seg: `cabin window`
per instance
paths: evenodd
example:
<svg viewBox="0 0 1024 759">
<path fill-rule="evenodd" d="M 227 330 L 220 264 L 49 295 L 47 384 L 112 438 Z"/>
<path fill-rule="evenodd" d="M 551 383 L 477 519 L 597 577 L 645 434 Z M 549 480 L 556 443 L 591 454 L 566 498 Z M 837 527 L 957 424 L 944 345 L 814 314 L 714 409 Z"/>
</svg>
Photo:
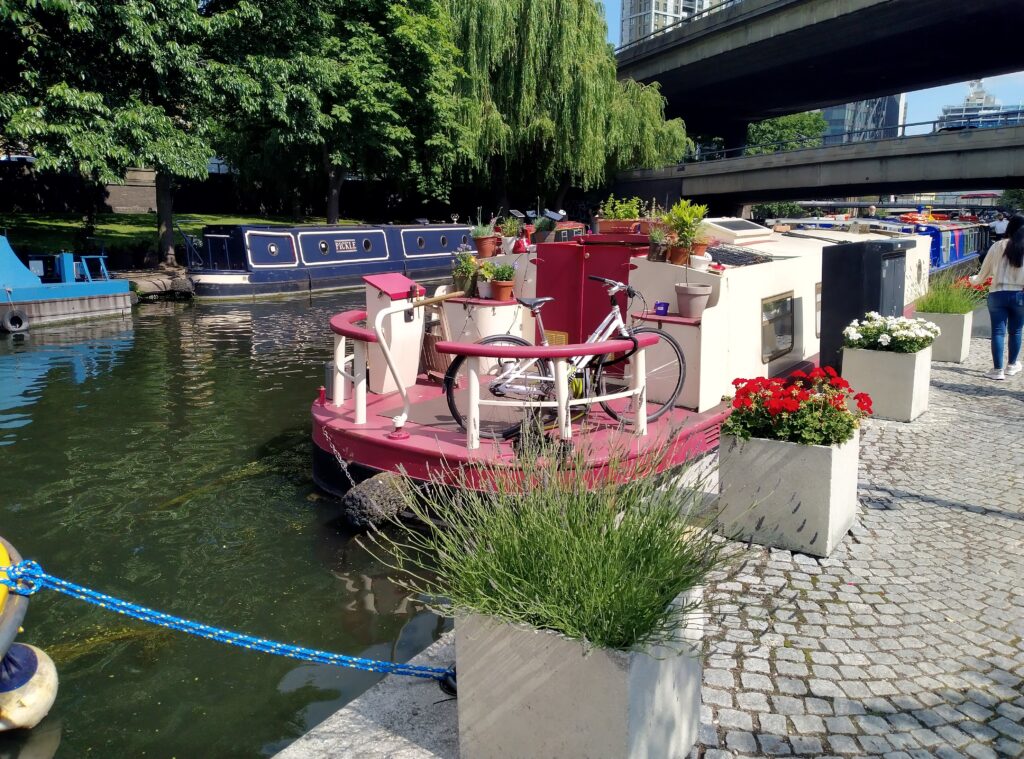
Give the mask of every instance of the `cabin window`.
<svg viewBox="0 0 1024 759">
<path fill-rule="evenodd" d="M 462 244 L 468 244 L 468 237 L 467 235 L 463 235 L 462 238 Z"/>
<path fill-rule="evenodd" d="M 448 244 L 448 240 L 446 236 L 442 235 L 440 238 L 440 244 L 442 248 L 446 248 Z"/>
<path fill-rule="evenodd" d="M 821 316 L 822 294 L 822 285 L 820 282 L 815 285 L 815 335 L 820 338 L 821 334 Z"/>
<path fill-rule="evenodd" d="M 793 348 L 795 327 L 794 314 L 793 291 L 770 297 L 762 300 L 761 316 L 762 336 L 761 354 L 762 362 L 766 364 L 791 352 Z"/>
<path fill-rule="evenodd" d="M 421 250 L 425 248 L 425 241 L 423 237 L 417 237 L 417 247 Z"/>
<path fill-rule="evenodd" d="M 318 247 L 322 255 L 328 255 L 329 251 L 329 247 L 326 240 L 321 240 Z"/>
<path fill-rule="evenodd" d="M 278 245 L 275 243 L 270 243 L 267 248 L 268 252 L 270 256 L 275 257 L 278 255 L 279 251 Z"/>
<path fill-rule="evenodd" d="M 372 250 L 372 242 L 367 238 L 363 238 L 362 244 L 364 251 L 369 252 Z"/>
</svg>

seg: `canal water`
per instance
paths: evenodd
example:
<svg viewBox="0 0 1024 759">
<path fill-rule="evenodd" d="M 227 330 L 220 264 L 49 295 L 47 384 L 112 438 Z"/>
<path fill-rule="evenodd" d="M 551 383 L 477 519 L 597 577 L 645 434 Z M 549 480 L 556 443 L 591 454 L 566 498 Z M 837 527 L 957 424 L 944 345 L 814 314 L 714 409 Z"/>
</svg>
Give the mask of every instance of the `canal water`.
<svg viewBox="0 0 1024 759">
<path fill-rule="evenodd" d="M 166 612 L 278 640 L 364 657 L 406 660 L 441 635 L 446 626 L 393 581 L 393 573 L 370 556 L 337 525 L 331 501 L 319 495 L 310 478 L 309 407 L 324 379 L 323 364 L 331 355 L 330 314 L 362 302 L 362 295 L 322 296 L 311 300 L 217 305 L 168 303 L 139 306 L 132 317 L 0 336 L 0 533 L 50 573 Z M 29 735 L 0 734 L 0 757 L 249 757 L 271 755 L 379 680 L 378 675 L 259 654 L 153 628 L 46 590 L 32 599 L 22 640 L 39 645 L 56 659 L 61 681 L 59 697 L 47 720 Z"/>
</svg>

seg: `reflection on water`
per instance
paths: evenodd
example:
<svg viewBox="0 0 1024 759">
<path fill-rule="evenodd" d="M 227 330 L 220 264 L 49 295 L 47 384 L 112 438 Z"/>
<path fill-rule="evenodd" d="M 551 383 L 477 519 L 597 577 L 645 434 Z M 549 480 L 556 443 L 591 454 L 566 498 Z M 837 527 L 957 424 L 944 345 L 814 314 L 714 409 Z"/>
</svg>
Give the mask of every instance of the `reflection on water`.
<svg viewBox="0 0 1024 759">
<path fill-rule="evenodd" d="M 309 405 L 323 381 L 323 363 L 331 354 L 328 316 L 363 300 L 350 294 L 299 301 L 210 305 L 156 304 L 139 307 L 130 321 L 101 322 L 0 340 L 0 438 L 4 476 L 0 478 L 0 533 L 51 572 L 161 610 L 279 640 L 360 656 L 406 659 L 438 636 L 444 624 L 391 580 L 389 572 L 335 526 L 332 505 L 317 494 L 309 477 Z M 24 639 L 55 653 L 62 681 L 57 703 L 44 725 L 58 725 L 59 756 L 249 757 L 273 753 L 378 680 L 376 675 L 257 654 L 175 634 L 156 634 L 137 623 L 63 597 L 45 594 L 33 598 Z M 2 735 L 0 757 L 33 756 L 23 737 Z"/>
<path fill-rule="evenodd" d="M 15 430 L 32 422 L 27 407 L 37 402 L 46 386 L 49 373 L 55 370 L 69 372 L 71 381 L 79 385 L 105 371 L 118 362 L 122 354 L 131 346 L 133 338 L 131 320 L 111 319 L 74 327 L 65 326 L 14 335 L 0 332 L 0 339 L 5 343 L 6 350 L 0 350 L 0 446 L 13 444 L 17 438 Z"/>
</svg>

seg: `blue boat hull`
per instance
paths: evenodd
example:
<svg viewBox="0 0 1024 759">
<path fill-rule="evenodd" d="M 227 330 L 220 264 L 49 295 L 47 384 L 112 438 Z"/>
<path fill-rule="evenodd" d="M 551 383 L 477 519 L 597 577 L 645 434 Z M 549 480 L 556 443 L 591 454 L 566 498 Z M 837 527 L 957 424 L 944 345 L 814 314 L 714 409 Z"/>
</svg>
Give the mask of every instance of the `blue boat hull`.
<svg viewBox="0 0 1024 759">
<path fill-rule="evenodd" d="M 452 225 L 383 225 L 379 226 L 313 227 L 209 227 L 205 228 L 202 250 L 189 250 L 189 273 L 195 297 L 220 299 L 299 295 L 359 286 L 364 275 L 397 272 L 424 279 L 449 275 L 451 262 L 459 246 L 471 243 L 468 227 Z"/>
</svg>

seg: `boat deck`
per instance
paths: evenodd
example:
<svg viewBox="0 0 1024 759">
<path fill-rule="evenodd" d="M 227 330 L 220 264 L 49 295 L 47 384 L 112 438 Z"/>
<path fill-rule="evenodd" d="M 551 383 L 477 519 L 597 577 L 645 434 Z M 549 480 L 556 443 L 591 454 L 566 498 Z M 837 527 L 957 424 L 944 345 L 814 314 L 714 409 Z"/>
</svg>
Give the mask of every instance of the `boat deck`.
<svg viewBox="0 0 1024 759">
<path fill-rule="evenodd" d="M 415 479 L 424 481 L 439 477 L 451 481 L 453 472 L 468 464 L 516 462 L 516 453 L 512 442 L 488 437 L 482 430 L 480 447 L 474 451 L 467 448 L 466 434 L 451 417 L 441 385 L 421 375 L 409 392 L 411 410 L 402 435 L 393 435 L 393 417 L 402 411 L 402 398 L 396 393 L 381 395 L 367 394 L 366 424 L 355 425 L 352 399 L 348 399 L 340 406 L 317 400 L 312 407 L 314 443 L 324 452 L 372 470 L 404 472 Z M 649 425 L 647 436 L 637 436 L 607 415 L 595 404 L 583 418 L 573 423 L 571 437 L 574 450 L 583 456 L 592 471 L 599 476 L 612 463 L 637 457 L 660 446 L 668 446 L 663 468 L 675 466 L 717 447 L 721 423 L 728 413 L 725 403 L 702 413 L 676 408 Z"/>
</svg>

